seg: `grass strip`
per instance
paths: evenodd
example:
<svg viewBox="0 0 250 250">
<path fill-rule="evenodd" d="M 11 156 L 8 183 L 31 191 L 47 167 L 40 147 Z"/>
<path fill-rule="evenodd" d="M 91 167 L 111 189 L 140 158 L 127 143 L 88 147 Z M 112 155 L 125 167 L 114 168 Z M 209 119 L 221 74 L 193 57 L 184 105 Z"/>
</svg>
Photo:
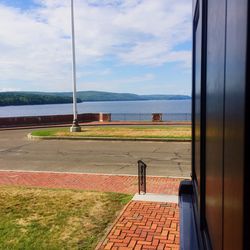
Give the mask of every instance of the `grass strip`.
<svg viewBox="0 0 250 250">
<path fill-rule="evenodd" d="M 69 132 L 69 128 L 56 128 L 48 129 L 36 130 L 31 133 L 33 137 L 34 136 L 47 137 L 45 136 L 64 137 L 70 137 L 74 136 L 81 137 L 90 137 L 125 138 L 135 139 L 140 138 L 146 138 L 179 139 L 191 139 L 191 126 L 88 126 L 82 127 L 82 132 L 73 133 Z"/>
<path fill-rule="evenodd" d="M 113 222 L 118 214 L 127 202 L 132 198 L 130 195 L 114 193 L 107 193 L 58 189 L 27 188 L 17 187 L 0 187 L 0 243 L 1 249 L 24 249 L 29 250 L 34 249 L 38 250 L 43 249 L 59 250 L 64 249 L 94 249 L 98 242 L 103 236 L 107 227 Z"/>
</svg>

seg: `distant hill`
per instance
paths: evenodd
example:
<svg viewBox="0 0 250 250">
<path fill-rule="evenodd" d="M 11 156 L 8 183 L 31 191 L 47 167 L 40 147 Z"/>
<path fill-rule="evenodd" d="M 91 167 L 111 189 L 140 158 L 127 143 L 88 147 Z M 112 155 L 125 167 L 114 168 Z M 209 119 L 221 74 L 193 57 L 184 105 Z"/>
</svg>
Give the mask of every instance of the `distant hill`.
<svg viewBox="0 0 250 250">
<path fill-rule="evenodd" d="M 19 105 L 26 105 L 47 104 L 53 104 L 72 103 L 72 92 L 0 92 L 0 106 Z M 80 102 L 89 101 L 87 102 L 102 101 L 132 101 L 153 100 L 182 100 L 191 99 L 191 97 L 186 95 L 139 95 L 128 93 L 117 93 L 97 91 L 77 91 L 77 101 Z"/>
<path fill-rule="evenodd" d="M 0 92 L 0 106 L 7 106 L 28 105 L 32 105 L 51 104 L 55 104 L 72 103 L 72 97 L 64 96 L 53 95 L 41 94 L 30 93 L 20 92 Z M 78 102 L 81 102 L 80 98 L 79 100 L 78 98 Z"/>
<path fill-rule="evenodd" d="M 115 93 L 111 92 L 95 91 L 78 91 L 77 93 L 77 97 L 83 101 L 130 101 L 151 100 L 180 100 L 191 99 L 191 97 L 186 95 L 140 95 L 128 93 Z M 72 92 L 60 92 L 58 93 L 52 93 L 62 96 L 72 96 Z"/>
<path fill-rule="evenodd" d="M 191 97 L 186 95 L 142 95 L 140 96 L 142 99 L 149 100 L 184 100 L 191 99 Z"/>
</svg>

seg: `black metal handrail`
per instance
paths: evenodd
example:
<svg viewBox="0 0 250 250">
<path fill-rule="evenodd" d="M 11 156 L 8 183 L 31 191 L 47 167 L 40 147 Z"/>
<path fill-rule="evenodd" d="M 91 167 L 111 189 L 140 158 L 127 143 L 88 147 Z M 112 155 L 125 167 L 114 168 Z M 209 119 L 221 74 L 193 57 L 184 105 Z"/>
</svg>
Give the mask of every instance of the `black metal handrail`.
<svg viewBox="0 0 250 250">
<path fill-rule="evenodd" d="M 138 193 L 141 194 L 146 194 L 146 170 L 147 166 L 143 161 L 139 160 L 138 163 Z"/>
</svg>

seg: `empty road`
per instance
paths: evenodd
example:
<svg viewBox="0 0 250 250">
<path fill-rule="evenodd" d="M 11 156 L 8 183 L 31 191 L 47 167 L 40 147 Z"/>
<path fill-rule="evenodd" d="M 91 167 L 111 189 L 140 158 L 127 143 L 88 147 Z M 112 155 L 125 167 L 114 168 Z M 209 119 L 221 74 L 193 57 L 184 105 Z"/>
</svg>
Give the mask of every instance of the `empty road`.
<svg viewBox="0 0 250 250">
<path fill-rule="evenodd" d="M 137 175 L 137 161 L 141 159 L 147 163 L 148 167 L 147 175 L 160 176 L 189 177 L 191 170 L 191 142 L 152 142 L 98 141 L 48 140 L 28 140 L 27 135 L 32 130 L 6 130 L 0 132 L 0 170 L 17 170 L 40 171 L 69 172 L 92 173 L 119 174 Z"/>
</svg>

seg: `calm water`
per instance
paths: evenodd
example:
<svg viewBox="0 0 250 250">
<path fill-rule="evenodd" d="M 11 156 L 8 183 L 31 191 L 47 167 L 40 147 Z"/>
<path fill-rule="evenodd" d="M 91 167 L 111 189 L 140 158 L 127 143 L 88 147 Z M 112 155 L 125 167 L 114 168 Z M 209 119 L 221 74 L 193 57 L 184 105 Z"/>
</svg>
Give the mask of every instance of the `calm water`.
<svg viewBox="0 0 250 250">
<path fill-rule="evenodd" d="M 191 113 L 191 100 L 162 100 L 160 101 L 131 101 L 109 102 L 86 102 L 78 104 L 78 113 L 99 113 L 99 112 L 116 114 L 120 113 L 133 114 L 131 113 L 141 114 L 160 113 L 181 114 Z M 15 106 L 0 107 L 0 117 L 7 117 L 30 116 L 51 115 L 68 114 L 72 114 L 72 104 L 54 104 L 52 105 L 37 105 Z"/>
</svg>

